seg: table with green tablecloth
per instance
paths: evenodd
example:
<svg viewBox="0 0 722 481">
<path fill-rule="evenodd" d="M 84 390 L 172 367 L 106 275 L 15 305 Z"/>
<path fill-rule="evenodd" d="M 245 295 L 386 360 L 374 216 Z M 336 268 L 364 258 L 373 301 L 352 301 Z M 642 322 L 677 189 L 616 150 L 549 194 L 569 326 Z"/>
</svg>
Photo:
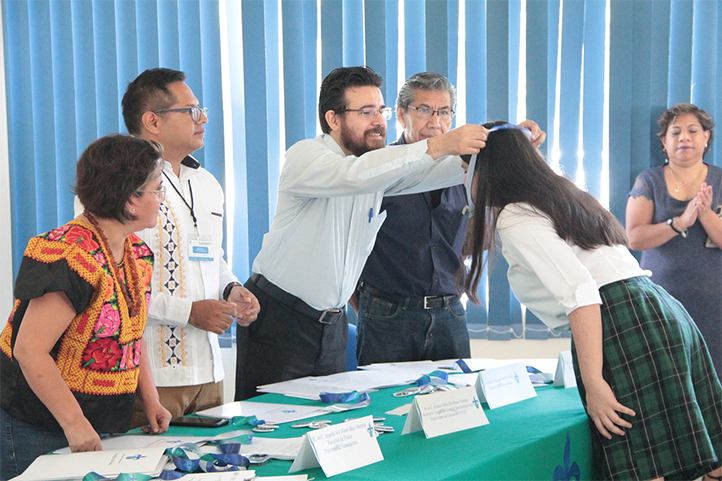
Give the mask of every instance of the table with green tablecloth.
<svg viewBox="0 0 722 481">
<path fill-rule="evenodd" d="M 592 466 L 589 422 L 580 400 L 577 389 L 564 389 L 547 386 L 537 388 L 537 397 L 492 410 L 483 405 L 490 424 L 483 426 L 429 439 L 421 431 L 401 436 L 406 417 L 384 414 L 390 410 L 411 402 L 412 398 L 396 398 L 391 395 L 400 388 L 384 389 L 371 394 L 371 402 L 368 407 L 353 411 L 321 416 L 337 424 L 348 418 L 371 415 L 386 417 L 385 424 L 395 427 L 395 432 L 379 435 L 378 441 L 384 457 L 383 461 L 335 476 L 333 480 L 414 480 L 551 480 L 592 479 Z M 259 476 L 287 475 L 292 461 L 272 460 L 256 469 Z M 251 401 L 319 406 L 324 403 L 287 397 L 275 394 L 266 394 Z M 188 428 L 170 427 L 169 435 L 214 435 L 233 428 Z M 283 438 L 300 436 L 309 430 L 293 428 L 288 424 L 283 424 L 272 434 L 258 435 Z M 302 472 L 317 480 L 327 479 L 320 467 Z"/>
</svg>

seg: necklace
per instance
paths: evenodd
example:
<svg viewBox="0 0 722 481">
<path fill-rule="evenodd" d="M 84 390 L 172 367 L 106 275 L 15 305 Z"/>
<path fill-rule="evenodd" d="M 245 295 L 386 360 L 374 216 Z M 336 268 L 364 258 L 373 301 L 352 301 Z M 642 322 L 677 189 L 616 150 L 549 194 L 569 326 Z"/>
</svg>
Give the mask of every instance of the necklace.
<svg viewBox="0 0 722 481">
<path fill-rule="evenodd" d="M 139 275 L 135 264 L 131 247 L 130 241 L 127 237 L 124 242 L 124 252 L 122 262 L 126 276 L 120 277 L 119 266 L 116 262 L 109 245 L 108 240 L 95 217 L 87 211 L 84 211 L 84 215 L 96 231 L 108 258 L 108 264 L 114 279 L 119 285 L 127 306 L 129 318 L 139 315 L 141 303 L 140 297 L 141 289 Z M 127 287 L 130 283 L 130 289 Z"/>
<path fill-rule="evenodd" d="M 700 168 L 698 172 L 691 178 L 685 182 L 679 185 L 679 181 L 671 166 L 671 163 L 668 163 L 667 165 L 677 185 L 674 189 L 674 193 L 679 193 L 680 189 L 684 187 L 693 181 L 699 176 L 702 171 L 704 167 Z"/>
</svg>

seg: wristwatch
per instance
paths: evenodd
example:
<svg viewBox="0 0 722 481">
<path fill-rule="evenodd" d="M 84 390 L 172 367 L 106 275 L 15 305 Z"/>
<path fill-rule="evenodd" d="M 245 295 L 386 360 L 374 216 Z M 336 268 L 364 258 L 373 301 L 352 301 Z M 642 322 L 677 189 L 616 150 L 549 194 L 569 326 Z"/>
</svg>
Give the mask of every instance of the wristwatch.
<svg viewBox="0 0 722 481">
<path fill-rule="evenodd" d="M 227 301 L 234 286 L 241 286 L 242 288 L 242 284 L 236 281 L 233 281 L 226 286 L 223 292 L 223 293 L 222 297 L 224 301 Z"/>
<path fill-rule="evenodd" d="M 687 238 L 687 229 L 682 230 L 678 229 L 674 223 L 674 218 L 669 218 L 666 223 L 669 226 L 679 235 L 683 238 Z"/>
</svg>

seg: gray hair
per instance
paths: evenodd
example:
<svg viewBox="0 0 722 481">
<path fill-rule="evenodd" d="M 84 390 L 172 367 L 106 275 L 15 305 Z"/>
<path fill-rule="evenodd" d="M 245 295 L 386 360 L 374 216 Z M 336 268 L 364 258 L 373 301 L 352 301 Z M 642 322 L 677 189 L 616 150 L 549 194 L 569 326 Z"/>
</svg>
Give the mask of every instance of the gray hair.
<svg viewBox="0 0 722 481">
<path fill-rule="evenodd" d="M 423 90 L 449 93 L 451 110 L 455 109 L 456 103 L 456 94 L 455 87 L 451 84 L 447 78 L 440 74 L 433 72 L 422 72 L 414 75 L 408 78 L 399 91 L 396 103 L 396 105 L 406 111 L 415 98 L 415 92 L 418 90 Z"/>
</svg>

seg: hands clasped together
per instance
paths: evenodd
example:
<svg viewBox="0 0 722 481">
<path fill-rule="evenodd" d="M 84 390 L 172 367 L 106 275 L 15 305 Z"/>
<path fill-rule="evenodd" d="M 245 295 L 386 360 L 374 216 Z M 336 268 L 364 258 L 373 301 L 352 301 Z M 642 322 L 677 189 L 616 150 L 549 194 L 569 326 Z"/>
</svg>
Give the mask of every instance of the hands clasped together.
<svg viewBox="0 0 722 481">
<path fill-rule="evenodd" d="M 713 190 L 711 186 L 704 182 L 703 182 L 699 191 L 695 197 L 689 201 L 685 210 L 677 219 L 677 226 L 681 229 L 686 230 L 695 223 L 698 218 L 710 215 L 715 215 L 712 209 Z"/>
<path fill-rule="evenodd" d="M 216 300 L 211 299 L 193 302 L 188 323 L 196 328 L 218 334 L 225 332 L 236 318 L 239 325 L 245 327 L 255 321 L 260 310 L 260 306 L 257 299 L 244 286 L 234 286 L 228 297 L 228 301 Z"/>
</svg>

